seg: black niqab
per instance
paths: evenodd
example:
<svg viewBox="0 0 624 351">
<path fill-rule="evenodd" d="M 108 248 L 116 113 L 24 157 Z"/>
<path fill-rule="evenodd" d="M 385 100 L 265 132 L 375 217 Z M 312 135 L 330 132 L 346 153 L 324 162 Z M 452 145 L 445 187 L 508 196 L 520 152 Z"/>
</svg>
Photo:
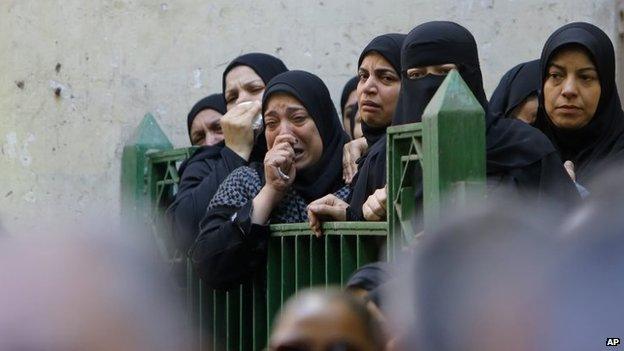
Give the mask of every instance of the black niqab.
<svg viewBox="0 0 624 351">
<path fill-rule="evenodd" d="M 486 134 L 487 174 L 498 173 L 530 165 L 540 160 L 546 155 L 554 151 L 554 147 L 545 136 L 533 128 L 520 121 L 500 118 L 501 116 L 488 110 L 488 104 L 484 90 L 477 49 L 476 41 L 470 32 L 458 24 L 452 22 L 436 21 L 419 25 L 411 31 L 405 41 L 402 52 L 402 83 L 398 106 L 393 121 L 394 125 L 421 121 L 423 111 L 445 78 L 444 76 L 428 75 L 420 79 L 407 79 L 407 68 L 452 63 L 456 65 L 461 76 L 486 112 Z"/>
<path fill-rule="evenodd" d="M 197 102 L 192 108 L 188 114 L 187 119 L 187 127 L 189 136 L 192 144 L 191 133 L 191 127 L 194 120 L 197 115 L 202 111 L 207 109 L 211 109 L 217 111 L 222 115 L 226 113 L 226 108 L 225 101 L 222 94 L 213 94 L 202 99 Z"/>
<path fill-rule="evenodd" d="M 553 125 L 545 112 L 543 91 L 539 96 L 539 104 L 537 125 L 555 144 L 564 160 L 571 160 L 575 165 L 577 181 L 584 183 L 589 180 L 610 164 L 624 157 L 624 117 L 615 81 L 615 57 L 613 45 L 608 36 L 599 28 L 589 23 L 575 22 L 564 26 L 555 31 L 549 38 L 544 46 L 540 60 L 541 82 L 545 81 L 547 77 L 548 64 L 555 54 L 564 46 L 575 45 L 580 45 L 588 52 L 597 69 L 601 87 L 601 94 L 597 109 L 591 121 L 585 126 L 576 130 L 562 130 Z"/>
<path fill-rule="evenodd" d="M 286 93 L 292 96 L 302 103 L 314 121 L 322 140 L 323 150 L 320 160 L 315 164 L 303 170 L 298 170 L 296 176 L 293 187 L 297 193 L 309 202 L 339 190 L 344 184 L 342 178 L 342 163 L 343 147 L 348 138 L 341 126 L 327 87 L 319 77 L 304 71 L 288 71 L 273 78 L 269 83 L 264 94 L 262 107 L 263 113 L 271 96 L 276 93 Z"/>
<path fill-rule="evenodd" d="M 282 61 L 274 56 L 262 53 L 249 53 L 240 56 L 231 61 L 223 72 L 222 81 L 222 89 L 225 100 L 226 85 L 225 84 L 227 74 L 234 68 L 238 66 L 248 66 L 262 79 L 265 85 L 274 77 L 279 74 L 288 71 L 288 69 Z M 252 161 L 262 161 L 267 150 L 266 147 L 266 141 L 264 135 L 261 133 L 256 141 L 249 160 Z"/>
<path fill-rule="evenodd" d="M 489 102 L 489 113 L 500 115 L 499 118 L 516 118 L 511 115 L 514 109 L 524 102 L 527 98 L 533 95 L 537 96 L 540 85 L 539 60 L 533 60 L 516 65 L 511 69 L 502 77 Z"/>
</svg>

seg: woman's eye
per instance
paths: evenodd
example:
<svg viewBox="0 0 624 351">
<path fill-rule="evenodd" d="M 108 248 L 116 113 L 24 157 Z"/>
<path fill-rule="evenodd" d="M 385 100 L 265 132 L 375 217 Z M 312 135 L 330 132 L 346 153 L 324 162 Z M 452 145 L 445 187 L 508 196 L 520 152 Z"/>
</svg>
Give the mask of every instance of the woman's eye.
<svg viewBox="0 0 624 351">
<path fill-rule="evenodd" d="M 226 104 L 230 104 L 231 103 L 237 99 L 237 96 L 233 95 L 231 95 L 226 97 Z"/>
<path fill-rule="evenodd" d="M 407 73 L 408 78 L 411 79 L 419 79 L 425 76 L 425 72 L 422 70 L 408 70 Z"/>
<path fill-rule="evenodd" d="M 597 78 L 596 77 L 589 75 L 581 75 L 580 77 L 583 81 L 587 81 L 588 82 L 592 81 Z"/>
<path fill-rule="evenodd" d="M 305 116 L 294 116 L 292 119 L 294 123 L 299 124 L 303 123 L 308 118 Z"/>
<path fill-rule="evenodd" d="M 549 78 L 555 80 L 560 80 L 564 77 L 563 76 L 561 73 L 557 72 L 550 72 L 549 74 Z"/>
<path fill-rule="evenodd" d="M 384 83 L 390 83 L 394 81 L 395 81 L 394 77 L 390 76 L 382 76 L 381 79 Z"/>
</svg>

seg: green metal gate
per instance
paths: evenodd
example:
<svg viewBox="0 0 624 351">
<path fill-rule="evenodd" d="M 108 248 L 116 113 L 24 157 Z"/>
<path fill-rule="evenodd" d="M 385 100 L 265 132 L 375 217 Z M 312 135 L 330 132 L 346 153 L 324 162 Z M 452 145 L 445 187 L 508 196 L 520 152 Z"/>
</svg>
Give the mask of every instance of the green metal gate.
<svg viewBox="0 0 624 351">
<path fill-rule="evenodd" d="M 198 331 L 199 350 L 259 350 L 266 346 L 273 319 L 285 300 L 300 289 L 312 286 L 342 285 L 357 268 L 367 263 L 383 259 L 393 259 L 397 250 L 410 243 L 416 232 L 411 220 L 417 205 L 414 192 L 420 182 L 424 187 L 424 218 L 425 230 L 435 227 L 440 217 L 441 208 L 450 203 L 463 203 L 469 194 L 483 194 L 485 175 L 485 131 L 483 110 L 457 72 L 452 70 L 426 109 L 421 123 L 388 128 L 387 142 L 388 218 L 386 222 L 333 222 L 324 224 L 324 236 L 316 239 L 306 223 L 271 225 L 266 274 L 227 291 L 216 291 L 208 288 L 195 274 L 190 264 L 187 268 L 187 294 L 189 320 Z M 139 217 L 138 223 L 145 223 L 154 235 L 162 254 L 172 265 L 181 263 L 185 256 L 175 250 L 170 234 L 163 224 L 163 211 L 173 198 L 177 189 L 179 163 L 190 155 L 192 149 L 172 149 L 171 145 L 149 114 L 141 124 L 137 135 L 148 135 L 153 138 L 135 138 L 124 150 L 122 190 L 125 194 L 125 214 Z M 381 255 L 384 246 L 386 255 Z"/>
</svg>

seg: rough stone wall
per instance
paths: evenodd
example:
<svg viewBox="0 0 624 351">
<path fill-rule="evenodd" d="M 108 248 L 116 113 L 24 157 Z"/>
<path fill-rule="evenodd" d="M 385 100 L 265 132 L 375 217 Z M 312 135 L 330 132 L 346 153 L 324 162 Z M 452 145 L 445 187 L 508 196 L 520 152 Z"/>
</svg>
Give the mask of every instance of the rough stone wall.
<svg viewBox="0 0 624 351">
<path fill-rule="evenodd" d="M 343 84 L 356 71 L 358 53 L 373 36 L 387 32 L 406 32 L 422 21 L 441 19 L 457 21 L 471 30 L 478 42 L 487 93 L 491 92 L 504 71 L 519 62 L 537 57 L 547 36 L 560 25 L 575 20 L 589 21 L 602 27 L 613 39 L 619 51 L 620 2 L 615 0 L 569 0 L 565 1 L 511 0 L 398 0 L 388 1 L 354 0 L 279 1 L 171 0 L 64 1 L 1 0 L 0 7 L 0 220 L 7 230 L 46 228 L 50 219 L 73 220 L 96 209 L 101 216 L 119 217 L 120 162 L 123 145 L 146 112 L 152 112 L 175 146 L 187 146 L 185 115 L 194 102 L 203 96 L 220 90 L 222 68 L 236 55 L 251 51 L 262 51 L 280 56 L 290 68 L 310 70 L 323 78 L 337 101 Z"/>
</svg>

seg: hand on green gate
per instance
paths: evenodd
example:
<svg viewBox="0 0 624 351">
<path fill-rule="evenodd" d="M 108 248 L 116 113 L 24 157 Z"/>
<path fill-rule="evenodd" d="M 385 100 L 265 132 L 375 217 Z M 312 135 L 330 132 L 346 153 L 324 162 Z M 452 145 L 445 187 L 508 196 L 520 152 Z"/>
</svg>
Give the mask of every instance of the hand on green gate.
<svg viewBox="0 0 624 351">
<path fill-rule="evenodd" d="M 370 195 L 362 207 L 362 211 L 365 219 L 368 221 L 380 221 L 386 218 L 386 208 L 387 194 L 386 187 L 377 189 L 377 190 L 371 195 Z"/>
<path fill-rule="evenodd" d="M 311 229 L 318 238 L 322 235 L 322 223 L 325 221 L 346 221 L 346 210 L 349 204 L 332 194 L 329 194 L 310 203 L 307 208 L 308 212 L 309 224 Z"/>
</svg>

